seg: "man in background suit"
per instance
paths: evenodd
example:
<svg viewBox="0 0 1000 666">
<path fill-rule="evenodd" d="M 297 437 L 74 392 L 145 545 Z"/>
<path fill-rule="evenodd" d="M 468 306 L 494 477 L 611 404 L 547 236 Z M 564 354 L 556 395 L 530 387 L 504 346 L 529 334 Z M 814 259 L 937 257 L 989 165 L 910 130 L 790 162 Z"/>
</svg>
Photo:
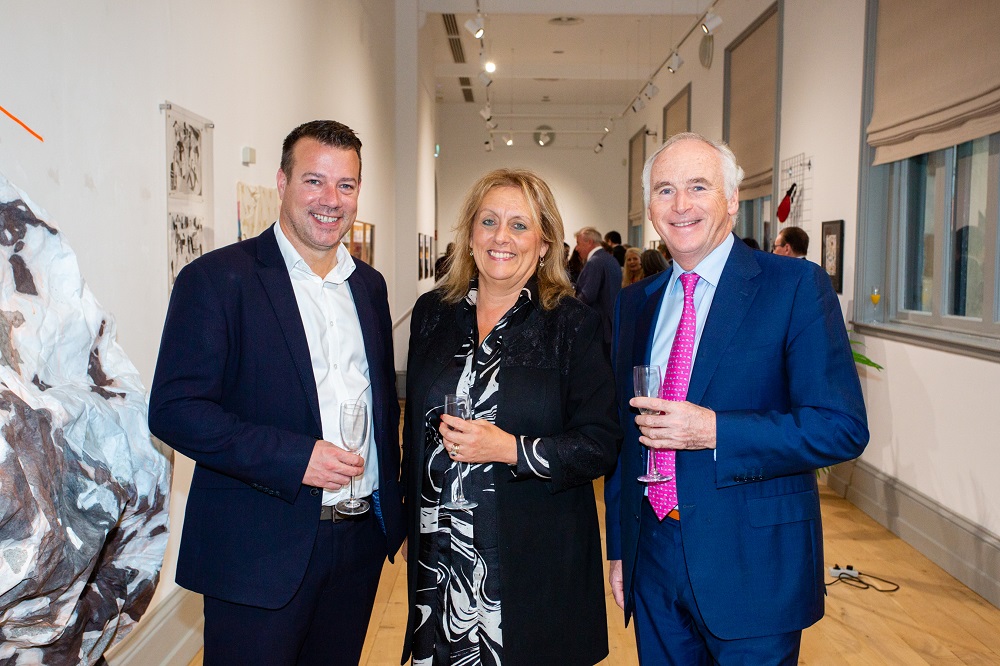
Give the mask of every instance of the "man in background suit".
<svg viewBox="0 0 1000 666">
<path fill-rule="evenodd" d="M 621 288 L 622 280 L 622 271 L 617 261 L 603 248 L 601 234 L 594 227 L 585 227 L 576 233 L 576 246 L 575 250 L 585 263 L 576 283 L 576 297 L 599 312 L 602 318 L 605 351 L 610 355 L 612 332 L 612 319 L 615 301 Z"/>
<path fill-rule="evenodd" d="M 620 233 L 616 231 L 610 231 L 605 234 L 604 239 L 605 246 L 613 256 L 618 263 L 620 267 L 624 267 L 626 251 L 626 249 L 622 244 L 622 239 Z"/>
<path fill-rule="evenodd" d="M 840 309 L 827 275 L 817 265 L 753 251 L 733 235 L 742 172 L 729 148 L 693 133 L 675 135 L 646 162 L 643 178 L 649 218 L 674 257 L 674 268 L 622 290 L 616 309 L 613 358 L 625 439 L 617 469 L 606 485 L 608 551 L 612 592 L 628 618 L 634 616 L 640 662 L 647 664 L 796 664 L 802 630 L 823 616 L 823 555 L 819 500 L 814 469 L 858 457 L 868 440 L 865 409 Z M 670 368 L 663 398 L 632 398 L 632 367 L 643 363 Z M 639 484 L 650 450 L 657 451 L 657 467 L 675 477 L 672 484 Z"/>
<path fill-rule="evenodd" d="M 787 227 L 779 233 L 773 244 L 773 252 L 778 255 L 799 258 L 805 258 L 807 254 L 809 242 L 809 236 L 801 227 Z"/>
<path fill-rule="evenodd" d="M 398 409 L 386 285 L 380 273 L 350 256 L 341 241 L 355 220 L 361 181 L 361 142 L 350 128 L 334 121 L 313 121 L 294 129 L 285 140 L 277 183 L 282 202 L 278 222 L 259 236 L 206 254 L 182 270 L 173 288 L 150 398 L 150 430 L 196 463 L 187 506 L 176 577 L 177 583 L 205 596 L 205 664 L 358 664 L 384 558 L 395 554 L 405 534 L 399 485 Z M 357 454 L 339 448 L 339 404 L 362 397 L 369 406 L 368 438 Z M 340 514 L 333 505 L 347 496 L 352 476 L 358 496 L 369 496 L 374 510 L 353 518 Z"/>
</svg>

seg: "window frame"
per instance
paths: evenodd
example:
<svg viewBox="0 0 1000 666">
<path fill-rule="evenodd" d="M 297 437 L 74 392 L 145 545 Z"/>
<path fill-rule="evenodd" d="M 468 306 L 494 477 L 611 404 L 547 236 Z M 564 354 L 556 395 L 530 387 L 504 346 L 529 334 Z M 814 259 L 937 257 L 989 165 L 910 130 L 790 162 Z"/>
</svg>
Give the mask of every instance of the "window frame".
<svg viewBox="0 0 1000 666">
<path fill-rule="evenodd" d="M 956 146 L 943 149 L 945 156 L 943 198 L 935 203 L 935 272 L 932 282 L 931 313 L 900 308 L 903 282 L 901 272 L 906 251 L 903 225 L 907 215 L 906 190 L 899 185 L 912 167 L 909 159 L 872 167 L 875 152 L 861 131 L 859 157 L 858 241 L 856 245 L 854 300 L 851 308 L 852 326 L 859 333 L 1000 363 L 1000 210 L 1000 161 L 994 149 L 994 142 L 1000 140 L 1000 134 L 993 135 L 990 143 L 988 175 L 992 195 L 987 207 L 984 266 L 993 272 L 989 280 L 984 269 L 984 310 L 981 322 L 946 313 L 951 276 L 946 261 L 951 244 L 950 233 L 954 208 Z M 863 128 L 872 116 L 877 2 L 869 2 L 866 20 L 863 108 Z M 880 286 L 882 298 L 875 320 L 869 296 L 873 286 Z"/>
</svg>

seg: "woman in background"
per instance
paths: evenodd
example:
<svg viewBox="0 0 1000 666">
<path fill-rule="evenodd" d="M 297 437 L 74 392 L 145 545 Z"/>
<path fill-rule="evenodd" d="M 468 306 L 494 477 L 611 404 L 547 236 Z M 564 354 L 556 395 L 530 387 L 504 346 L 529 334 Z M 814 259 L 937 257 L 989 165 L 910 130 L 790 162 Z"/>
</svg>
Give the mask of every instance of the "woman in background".
<svg viewBox="0 0 1000 666">
<path fill-rule="evenodd" d="M 641 262 L 641 250 L 630 246 L 626 251 L 622 275 L 623 275 L 622 288 L 626 287 L 639 281 L 645 277 Z"/>
<path fill-rule="evenodd" d="M 648 249 L 641 254 L 641 263 L 643 271 L 645 277 L 649 277 L 665 270 L 669 269 L 669 263 L 658 250 Z"/>
<path fill-rule="evenodd" d="M 549 187 L 531 171 L 501 169 L 483 176 L 468 192 L 456 230 L 456 250 L 443 284 L 418 299 L 413 311 L 407 373 L 403 474 L 409 525 L 407 545 L 409 613 L 403 660 L 412 654 L 413 664 L 589 665 L 609 654 L 600 538 L 592 480 L 610 472 L 616 463 L 619 433 L 614 402 L 614 380 L 602 343 L 600 317 L 575 298 L 565 270 L 562 221 Z M 467 394 L 473 413 L 467 421 L 441 414 L 445 394 Z M 470 510 L 443 507 L 453 497 L 461 473 L 465 497 L 479 504 Z"/>
</svg>

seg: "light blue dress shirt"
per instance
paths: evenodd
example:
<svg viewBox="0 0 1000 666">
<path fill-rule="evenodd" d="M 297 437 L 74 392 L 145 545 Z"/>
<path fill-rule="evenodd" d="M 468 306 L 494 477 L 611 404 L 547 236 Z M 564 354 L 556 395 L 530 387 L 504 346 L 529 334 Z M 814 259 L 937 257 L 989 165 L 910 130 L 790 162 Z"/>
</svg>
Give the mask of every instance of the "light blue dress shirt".
<svg viewBox="0 0 1000 666">
<path fill-rule="evenodd" d="M 669 279 L 664 297 L 661 303 L 654 331 L 649 363 L 660 366 L 661 373 L 665 375 L 670 352 L 683 309 L 684 289 L 678 277 L 685 272 L 675 260 L 672 274 Z M 700 277 L 695 289 L 694 300 L 696 315 L 695 341 L 692 356 L 692 369 L 696 360 L 702 334 L 720 278 L 735 240 L 734 235 L 730 234 L 725 240 L 698 264 L 692 272 L 697 273 Z"/>
</svg>

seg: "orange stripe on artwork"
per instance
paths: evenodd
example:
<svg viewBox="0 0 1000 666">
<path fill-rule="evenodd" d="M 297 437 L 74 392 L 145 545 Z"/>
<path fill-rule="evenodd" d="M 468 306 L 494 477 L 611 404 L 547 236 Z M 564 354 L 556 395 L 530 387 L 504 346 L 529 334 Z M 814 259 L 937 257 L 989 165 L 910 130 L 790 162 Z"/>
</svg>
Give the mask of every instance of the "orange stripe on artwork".
<svg viewBox="0 0 1000 666">
<path fill-rule="evenodd" d="M 32 135 L 40 141 L 44 142 L 44 138 L 34 131 L 27 125 L 18 118 L 4 108 L 5 107 L 0 106 L 0 111 L 1 111 L 17 123 Z"/>
</svg>

